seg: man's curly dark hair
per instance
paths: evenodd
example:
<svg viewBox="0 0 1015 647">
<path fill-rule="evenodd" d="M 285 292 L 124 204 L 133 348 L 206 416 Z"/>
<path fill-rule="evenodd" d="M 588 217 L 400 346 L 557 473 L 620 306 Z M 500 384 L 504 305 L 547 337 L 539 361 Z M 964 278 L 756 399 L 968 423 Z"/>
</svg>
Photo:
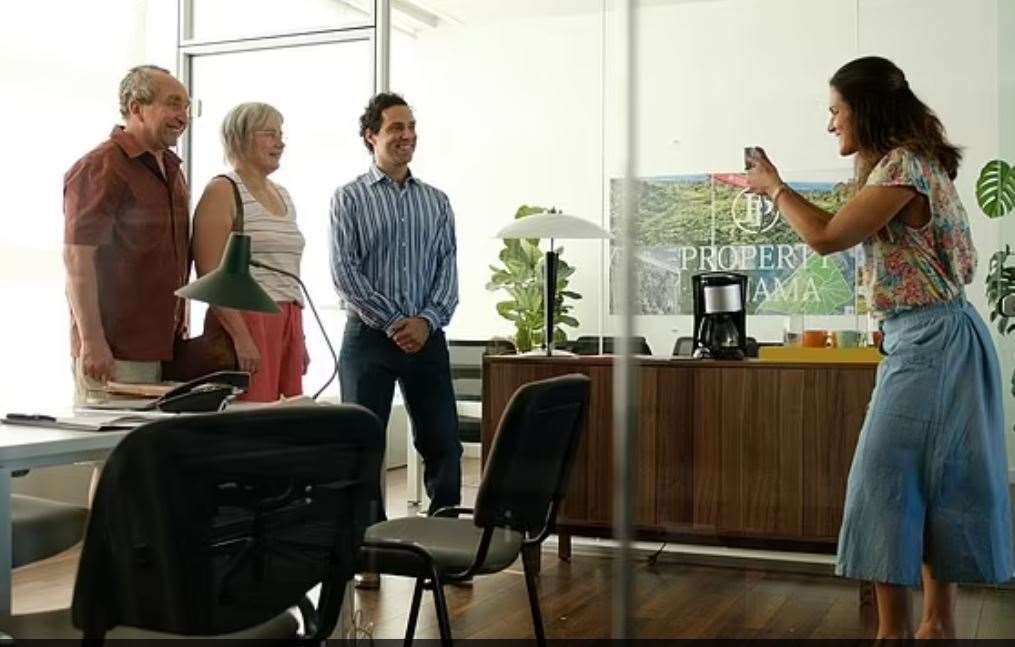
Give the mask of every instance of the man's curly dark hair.
<svg viewBox="0 0 1015 647">
<path fill-rule="evenodd" d="M 360 118 L 360 135 L 367 149 L 373 154 L 374 149 L 372 144 L 366 138 L 367 132 L 379 133 L 382 126 L 382 112 L 388 108 L 395 106 L 408 106 L 407 102 L 399 95 L 394 93 L 380 93 L 371 98 Z"/>
</svg>

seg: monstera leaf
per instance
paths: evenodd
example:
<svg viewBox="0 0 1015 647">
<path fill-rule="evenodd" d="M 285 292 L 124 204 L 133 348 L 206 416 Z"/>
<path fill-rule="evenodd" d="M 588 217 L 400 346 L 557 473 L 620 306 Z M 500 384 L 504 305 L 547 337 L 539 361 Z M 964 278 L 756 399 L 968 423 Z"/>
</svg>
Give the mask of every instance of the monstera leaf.
<svg viewBox="0 0 1015 647">
<path fill-rule="evenodd" d="M 1011 166 L 1003 160 L 993 160 L 983 167 L 976 185 L 976 194 L 978 203 L 984 214 L 991 218 L 1002 217 L 1015 207 L 1015 175 Z"/>
</svg>

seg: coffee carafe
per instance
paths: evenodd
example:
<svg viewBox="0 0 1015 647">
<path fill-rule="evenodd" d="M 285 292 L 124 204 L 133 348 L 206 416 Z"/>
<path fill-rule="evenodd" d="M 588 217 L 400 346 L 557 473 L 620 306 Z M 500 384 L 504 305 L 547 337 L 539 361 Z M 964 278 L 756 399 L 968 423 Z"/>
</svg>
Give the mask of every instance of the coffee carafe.
<svg viewBox="0 0 1015 647">
<path fill-rule="evenodd" d="M 715 272 L 692 275 L 692 284 L 694 308 L 694 358 L 730 359 L 739 360 L 745 358 L 746 338 L 746 305 L 747 276 L 734 273 Z"/>
</svg>

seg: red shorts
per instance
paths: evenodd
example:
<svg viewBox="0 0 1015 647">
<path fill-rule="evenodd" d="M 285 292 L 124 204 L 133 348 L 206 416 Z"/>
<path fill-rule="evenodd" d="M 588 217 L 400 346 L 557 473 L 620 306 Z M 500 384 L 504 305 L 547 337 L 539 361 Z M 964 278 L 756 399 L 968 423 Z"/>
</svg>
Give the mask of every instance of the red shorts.
<svg viewBox="0 0 1015 647">
<path fill-rule="evenodd" d="M 302 322 L 302 308 L 294 302 L 279 303 L 282 312 L 275 314 L 241 311 L 241 315 L 260 354 L 259 370 L 252 374 L 249 389 L 239 400 L 268 402 L 278 400 L 280 396 L 294 396 L 303 394 L 302 379 L 305 369 L 305 346 Z"/>
</svg>

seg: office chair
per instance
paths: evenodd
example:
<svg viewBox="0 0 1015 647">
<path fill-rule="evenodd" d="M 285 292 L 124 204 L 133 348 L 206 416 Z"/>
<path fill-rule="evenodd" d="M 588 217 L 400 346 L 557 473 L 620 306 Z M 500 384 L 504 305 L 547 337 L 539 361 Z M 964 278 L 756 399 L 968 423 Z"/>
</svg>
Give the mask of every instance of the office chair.
<svg viewBox="0 0 1015 647">
<path fill-rule="evenodd" d="M 489 340 L 448 340 L 453 386 L 456 402 L 482 403 L 482 378 L 483 356 L 490 355 L 516 354 L 515 346 L 510 341 L 503 339 Z M 481 417 L 467 413 L 459 412 L 458 416 L 460 441 L 476 443 L 481 442 Z"/>
<path fill-rule="evenodd" d="M 77 544 L 83 537 L 88 512 L 87 508 L 54 500 L 19 494 L 11 494 L 12 555 L 12 567 L 15 568 L 53 556 Z"/>
<path fill-rule="evenodd" d="M 582 335 L 571 344 L 569 350 L 578 355 L 600 355 L 599 343 L 600 337 Z M 620 337 L 607 336 L 602 338 L 603 343 L 602 354 L 616 354 L 620 352 Z M 639 355 L 651 355 L 652 353 L 645 337 L 641 336 L 633 336 L 633 353 Z"/>
<path fill-rule="evenodd" d="M 380 499 L 379 476 L 384 439 L 376 416 L 359 406 L 344 406 L 282 407 L 173 418 L 143 425 L 126 436 L 107 460 L 96 491 L 75 584 L 72 610 L 0 618 L 0 629 L 16 638 L 77 638 L 99 643 L 105 637 L 215 636 L 296 639 L 297 620 L 287 611 L 297 605 L 304 611 L 305 637 L 323 641 L 334 630 L 363 531 Z M 322 583 L 321 604 L 314 610 L 304 598 L 306 591 Z"/>
<path fill-rule="evenodd" d="M 676 357 L 690 357 L 693 355 L 694 347 L 694 338 L 689 336 L 679 336 L 676 341 L 673 348 L 672 355 Z"/>
<path fill-rule="evenodd" d="M 553 529 L 585 424 L 591 383 L 587 376 L 573 374 L 525 384 L 516 391 L 500 420 L 476 499 L 475 509 L 447 508 L 435 512 L 433 516 L 393 519 L 373 525 L 367 530 L 359 561 L 363 570 L 417 578 L 405 638 L 410 643 L 414 635 L 424 586 L 432 587 L 442 644 L 451 645 L 450 623 L 443 584 L 497 572 L 509 567 L 521 553 L 535 636 L 541 645 L 545 640 L 537 592 L 535 566 L 542 542 Z M 472 514 L 472 518 L 458 518 L 458 514 Z"/>
<path fill-rule="evenodd" d="M 488 342 L 484 340 L 449 340 L 448 344 L 452 381 L 456 402 L 482 402 L 482 362 L 488 348 Z M 459 437 L 462 442 L 478 443 L 481 439 L 481 417 L 459 411 L 458 415 Z"/>
</svg>

